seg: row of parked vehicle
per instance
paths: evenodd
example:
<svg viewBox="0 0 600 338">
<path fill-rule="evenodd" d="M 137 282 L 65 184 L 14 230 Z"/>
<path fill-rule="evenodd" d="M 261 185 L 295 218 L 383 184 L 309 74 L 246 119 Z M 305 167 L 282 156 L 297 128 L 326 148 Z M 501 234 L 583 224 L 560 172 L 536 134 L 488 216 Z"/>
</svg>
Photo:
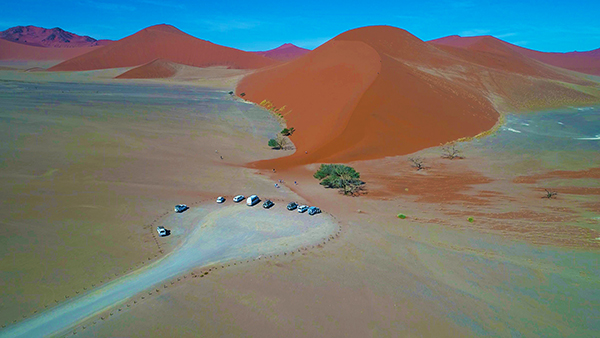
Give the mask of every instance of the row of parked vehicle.
<svg viewBox="0 0 600 338">
<path fill-rule="evenodd" d="M 317 206 L 297 205 L 299 204 L 295 202 L 291 202 L 287 205 L 287 209 L 290 211 L 296 210 L 300 213 L 308 212 L 309 215 L 314 215 L 322 212 Z M 249 206 L 253 206 L 261 201 L 257 195 L 252 195 L 246 199 L 246 204 Z M 266 200 L 263 204 L 263 208 L 268 209 L 276 205 L 270 200 Z M 233 202 L 237 203 L 241 202 L 246 197 L 243 195 L 238 195 L 233 198 Z M 220 195 L 215 202 L 220 203 L 224 203 L 226 199 Z"/>
</svg>

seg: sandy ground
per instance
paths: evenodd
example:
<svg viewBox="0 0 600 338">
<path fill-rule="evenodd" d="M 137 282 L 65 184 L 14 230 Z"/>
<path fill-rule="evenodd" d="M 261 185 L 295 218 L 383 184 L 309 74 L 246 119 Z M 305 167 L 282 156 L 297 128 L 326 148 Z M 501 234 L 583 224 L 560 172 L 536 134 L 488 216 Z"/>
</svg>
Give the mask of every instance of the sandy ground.
<svg viewBox="0 0 600 338">
<path fill-rule="evenodd" d="M 600 329 L 597 256 L 599 223 L 596 190 L 599 185 L 594 169 L 600 161 L 591 147 L 564 157 L 555 149 L 537 154 L 521 149 L 517 156 L 509 156 L 496 145 L 463 144 L 466 159 L 452 161 L 439 159 L 439 147 L 419 152 L 430 168 L 419 172 L 409 166 L 406 155 L 353 163 L 367 183 L 367 194 L 360 197 L 346 197 L 320 186 L 312 176 L 318 164 L 287 170 L 274 168 L 261 171 L 239 167 L 247 162 L 287 154 L 264 147 L 266 139 L 281 128 L 267 113 L 242 103 L 229 103 L 226 92 L 195 102 L 191 98 L 202 95 L 181 87 L 176 94 L 146 88 L 142 100 L 163 95 L 165 102 L 125 102 L 121 96 L 97 108 L 86 96 L 80 99 L 98 112 L 95 116 L 80 115 L 83 108 L 60 105 L 62 88 L 53 83 L 50 101 L 40 108 L 15 106 L 14 111 L 53 121 L 39 131 L 42 142 L 34 142 L 12 134 L 18 143 L 1 143 L 19 148 L 19 152 L 5 148 L 2 165 L 4 200 L 14 205 L 27 205 L 28 213 L 11 213 L 2 217 L 15 235 L 2 237 L 3 257 L 16 256 L 21 262 L 2 261 L 3 280 L 7 281 L 8 292 L 3 295 L 2 319 L 5 323 L 31 313 L 60 291 L 73 297 L 87 292 L 94 281 L 151 263 L 158 248 L 168 252 L 186 237 L 185 232 L 155 241 L 152 232 L 156 224 L 173 224 L 171 208 L 174 203 L 196 204 L 251 191 L 272 198 L 278 206 L 291 199 L 319 206 L 341 224 L 341 235 L 289 254 L 204 267 L 174 277 L 160 289 L 143 293 L 78 324 L 64 335 L 145 337 L 150 336 L 374 336 L 597 336 Z M 86 209 L 76 218 L 70 213 L 56 211 L 46 205 L 105 205 L 97 215 Z M 541 199 L 542 188 L 549 184 L 563 189 L 556 200 Z M 54 283 L 39 277 L 39 261 L 62 280 Z M 72 217 L 68 231 L 51 231 Z M 86 123 L 73 133 L 73 124 L 83 116 Z M 51 105 L 60 106 L 61 118 L 53 117 Z M 91 141 L 107 133 L 101 147 Z M 557 170 L 582 173 L 542 175 Z M 89 265 L 89 261 L 100 261 L 110 257 L 110 263 Z M 83 150 L 104 156 L 80 157 Z M 63 143 L 73 139 L 80 141 L 75 146 Z M 44 193 L 52 195 L 51 201 L 41 199 Z M 405 213 L 408 219 L 397 219 L 397 213 Z M 85 192 L 97 197 L 86 201 Z M 272 186 L 281 178 L 282 188 Z M 91 229 L 101 232 L 90 238 Z M 178 101 L 177 107 L 164 103 Z M 34 213 L 36 206 L 46 212 Z M 46 259 L 54 251 L 56 259 Z"/>
<path fill-rule="evenodd" d="M 102 84 L 89 84 L 93 89 L 80 88 L 85 84 L 58 84 L 67 74 L 59 74 L 53 79 L 46 73 L 42 82 L 36 73 L 19 73 L 21 79 L 36 82 L 2 82 L 2 158 L 0 176 L 2 204 L 2 225 L 5 233 L 1 238 L 3 291 L 0 312 L 3 324 L 10 324 L 107 282 L 125 272 L 161 255 L 147 224 L 172 211 L 175 204 L 211 200 L 222 194 L 230 196 L 248 190 L 264 193 L 276 191 L 272 182 L 236 165 L 260 157 L 281 156 L 267 148 L 265 140 L 281 128 L 268 113 L 243 103 L 235 103 L 226 92 L 200 90 L 194 87 L 146 87 L 118 84 L 116 89 Z M 175 104 L 168 103 L 175 97 L 183 98 Z M 14 72 L 6 71 L 8 79 L 14 76 Z"/>
</svg>

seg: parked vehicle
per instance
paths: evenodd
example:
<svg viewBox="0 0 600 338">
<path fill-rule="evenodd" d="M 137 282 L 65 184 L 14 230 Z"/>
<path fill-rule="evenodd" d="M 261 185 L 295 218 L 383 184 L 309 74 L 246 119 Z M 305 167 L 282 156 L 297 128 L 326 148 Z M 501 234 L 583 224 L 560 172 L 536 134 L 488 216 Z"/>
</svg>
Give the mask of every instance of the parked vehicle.
<svg viewBox="0 0 600 338">
<path fill-rule="evenodd" d="M 299 205 L 297 209 L 299 213 L 303 213 L 307 211 L 309 207 L 306 205 L 301 205 L 300 207 Z"/>
<path fill-rule="evenodd" d="M 233 201 L 237 203 L 243 200 L 246 197 L 243 195 L 238 195 L 234 197 L 233 200 Z"/>
<path fill-rule="evenodd" d="M 291 211 L 297 208 L 298 206 L 299 205 L 295 202 L 291 202 L 287 205 L 287 209 L 290 211 Z"/>
<path fill-rule="evenodd" d="M 178 213 L 181 213 L 185 211 L 190 208 L 187 205 L 183 204 L 179 204 L 174 207 L 174 211 Z"/>
<path fill-rule="evenodd" d="M 270 200 L 266 200 L 263 204 L 263 208 L 267 209 L 272 207 L 273 205 L 274 207 L 274 203 Z"/>
<path fill-rule="evenodd" d="M 256 195 L 250 195 L 252 196 L 248 197 L 247 202 L 246 202 L 248 206 L 252 206 L 260 202 L 260 200 L 258 196 Z"/>
<path fill-rule="evenodd" d="M 225 198 L 221 196 L 219 196 L 216 201 L 218 203 L 223 203 L 225 202 Z"/>
<path fill-rule="evenodd" d="M 157 229 L 158 234 L 162 237 L 167 236 L 167 230 L 162 226 L 158 226 Z"/>
<path fill-rule="evenodd" d="M 308 208 L 308 214 L 310 215 L 314 215 L 320 213 L 321 213 L 321 211 L 318 207 L 312 206 Z"/>
</svg>

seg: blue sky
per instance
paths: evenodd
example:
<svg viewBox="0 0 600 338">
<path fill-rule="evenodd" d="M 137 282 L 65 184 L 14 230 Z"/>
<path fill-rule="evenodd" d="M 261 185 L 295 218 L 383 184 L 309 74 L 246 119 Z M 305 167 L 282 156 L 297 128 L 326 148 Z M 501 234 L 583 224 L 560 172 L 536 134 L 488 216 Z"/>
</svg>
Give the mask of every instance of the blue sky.
<svg viewBox="0 0 600 338">
<path fill-rule="evenodd" d="M 191 35 L 223 45 L 246 50 L 263 50 L 270 49 L 287 42 L 312 49 L 346 30 L 363 26 L 384 24 L 403 28 L 420 38 L 426 40 L 457 34 L 464 36 L 481 35 L 491 35 L 524 47 L 544 51 L 566 52 L 575 50 L 582 51 L 600 48 L 600 1 L 586 0 L 554 0 L 538 1 L 534 0 L 486 1 L 465 0 L 455 1 L 379 1 L 356 2 L 331 0 L 295 2 L 283 1 L 187 1 L 167 2 L 155 0 L 92 0 L 55 2 L 31 0 L 25 3 L 13 1 L 3 3 L 0 15 L 0 30 L 19 25 L 34 25 L 48 28 L 59 27 L 72 32 L 97 38 L 120 39 L 148 26 L 161 23 L 171 24 Z"/>
</svg>

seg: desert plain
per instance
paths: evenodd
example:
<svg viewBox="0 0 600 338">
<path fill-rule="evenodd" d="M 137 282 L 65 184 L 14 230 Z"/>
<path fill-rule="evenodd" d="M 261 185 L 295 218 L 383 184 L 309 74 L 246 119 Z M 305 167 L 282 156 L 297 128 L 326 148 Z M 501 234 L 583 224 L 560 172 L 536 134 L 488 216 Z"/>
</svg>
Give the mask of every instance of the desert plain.
<svg viewBox="0 0 600 338">
<path fill-rule="evenodd" d="M 170 336 L 194 337 L 369 336 L 597 336 L 600 332 L 600 273 L 597 254 L 600 247 L 600 77 L 529 59 L 496 40 L 424 42 L 394 27 L 368 27 L 347 32 L 295 60 L 277 61 L 232 51 L 212 53 L 230 61 L 220 64 L 212 59 L 185 63 L 186 56 L 162 53 L 189 40 L 172 27 L 159 26 L 62 62 L 10 60 L 0 72 L 0 87 L 2 236 L 0 336 L 124 336 L 131 337 Z M 313 175 L 322 163 L 343 163 L 359 170 L 366 189 L 355 197 L 321 186 Z M 253 195 L 276 202 L 270 211 L 231 202 L 236 194 Z M 296 127 L 287 149 L 273 150 L 266 143 L 285 127 Z M 284 210 L 288 201 L 320 206 L 324 213 L 312 216 Z M 461 158 L 443 158 L 443 145 L 456 140 Z M 148 40 L 162 34 L 177 35 L 162 46 L 144 47 Z M 158 237 L 155 230 L 159 224 L 171 230 L 171 236 Z M 172 207 L 182 202 L 191 208 L 177 215 Z M 123 46 L 135 46 L 128 58 L 119 57 Z M 408 159 L 420 158 L 426 168 L 417 170 Z M 150 49 L 157 58 L 135 59 Z M 558 194 L 553 198 L 544 198 L 547 189 Z M 219 195 L 227 198 L 221 206 L 214 201 Z"/>
</svg>

